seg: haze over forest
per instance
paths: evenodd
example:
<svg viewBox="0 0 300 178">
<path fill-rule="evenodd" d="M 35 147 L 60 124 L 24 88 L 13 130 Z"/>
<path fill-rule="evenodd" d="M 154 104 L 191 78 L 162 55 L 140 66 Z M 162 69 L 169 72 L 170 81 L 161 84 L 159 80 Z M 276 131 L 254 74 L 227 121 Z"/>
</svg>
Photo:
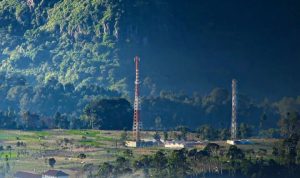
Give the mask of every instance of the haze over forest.
<svg viewBox="0 0 300 178">
<path fill-rule="evenodd" d="M 114 127 L 100 124 L 103 129 L 120 129 L 125 126 L 129 129 L 132 121 L 131 108 L 134 80 L 134 70 L 133 57 L 138 54 L 141 58 L 141 65 L 143 105 L 143 119 L 145 128 L 173 128 L 179 125 L 184 125 L 193 128 L 203 124 L 210 124 L 216 127 L 229 126 L 231 101 L 230 87 L 232 77 L 239 80 L 240 103 L 239 112 L 241 121 L 257 127 L 263 119 L 262 127 L 266 129 L 277 125 L 278 120 L 289 112 L 299 112 L 300 108 L 299 79 L 300 73 L 299 52 L 300 6 L 296 0 L 266 2 L 258 1 L 241 2 L 237 1 L 211 1 L 147 0 L 68 0 L 35 0 L 33 6 L 29 6 L 25 0 L 1 0 L 0 5 L 0 32 L 1 88 L 0 92 L 3 128 L 24 128 L 24 118 L 29 115 L 34 121 L 35 115 L 42 122 L 38 128 L 49 127 L 49 123 L 55 122 L 50 118 L 65 117 L 68 122 L 66 128 L 75 123 L 91 117 L 89 110 L 98 113 L 107 113 L 105 109 L 100 111 L 98 105 L 108 106 L 113 102 L 120 103 L 120 107 L 124 109 L 125 123 Z M 118 118 L 107 114 L 106 118 L 109 124 Z M 110 101 L 102 101 L 103 97 Z M 121 97 L 127 100 L 116 99 Z"/>
</svg>

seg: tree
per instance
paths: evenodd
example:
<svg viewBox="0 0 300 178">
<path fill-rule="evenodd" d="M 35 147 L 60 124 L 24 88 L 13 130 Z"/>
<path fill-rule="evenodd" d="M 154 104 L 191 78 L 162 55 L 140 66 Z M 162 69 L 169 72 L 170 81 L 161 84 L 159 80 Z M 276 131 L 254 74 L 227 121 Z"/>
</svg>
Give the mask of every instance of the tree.
<svg viewBox="0 0 300 178">
<path fill-rule="evenodd" d="M 209 140 L 214 139 L 216 134 L 215 133 L 214 127 L 213 129 L 210 125 L 202 125 L 201 127 L 197 128 L 196 133 L 197 131 L 198 137 L 200 137 L 201 139 L 205 139 Z"/>
<path fill-rule="evenodd" d="M 188 151 L 188 157 L 192 158 L 192 160 L 196 160 L 197 153 L 197 149 L 195 148 Z"/>
<path fill-rule="evenodd" d="M 11 159 L 12 151 L 12 146 L 8 145 L 7 147 L 6 145 L 6 150 L 10 151 L 9 152 L 9 153 Z"/>
<path fill-rule="evenodd" d="M 246 155 L 249 155 L 249 159 L 252 160 L 252 156 L 253 157 L 255 153 L 254 149 L 248 149 L 244 151 L 248 154 Z"/>
<path fill-rule="evenodd" d="M 252 133 L 251 127 L 247 124 L 243 123 L 242 122 L 238 128 L 238 134 L 240 138 L 247 138 L 251 137 Z"/>
<path fill-rule="evenodd" d="M 8 155 L 5 155 L 6 168 L 5 169 L 7 174 L 10 170 L 10 167 Z"/>
<path fill-rule="evenodd" d="M 260 148 L 257 153 L 260 157 L 266 156 L 267 152 L 267 150 L 265 149 Z"/>
<path fill-rule="evenodd" d="M 78 158 L 83 159 L 85 159 L 87 157 L 86 154 L 82 153 L 81 152 L 78 156 Z"/>
<path fill-rule="evenodd" d="M 14 129 L 17 128 L 16 115 L 12 109 L 12 107 L 11 109 L 9 106 L 8 111 L 0 111 L 0 128 L 10 129 Z"/>
<path fill-rule="evenodd" d="M 28 110 L 26 113 L 25 111 L 22 115 L 22 119 L 24 124 L 24 128 L 30 130 L 34 129 L 38 129 L 40 126 L 40 119 L 39 115 L 32 113 L 31 114 Z"/>
<path fill-rule="evenodd" d="M 125 143 L 128 139 L 128 134 L 126 130 L 124 129 L 121 134 L 120 137 L 120 141 L 124 146 L 125 144 Z"/>
<path fill-rule="evenodd" d="M 116 160 L 116 164 L 115 168 L 117 176 L 119 174 L 123 174 L 130 173 L 132 171 L 129 167 L 129 164 L 127 159 L 123 157 L 119 156 L 119 158 L 118 156 Z"/>
<path fill-rule="evenodd" d="M 172 151 L 170 156 L 168 158 L 168 168 L 170 169 L 171 175 L 180 177 L 184 177 L 189 170 L 189 165 L 187 161 L 186 153 L 185 149 L 180 149 L 182 150 L 176 150 Z"/>
<path fill-rule="evenodd" d="M 219 139 L 224 140 L 228 140 L 226 139 L 230 138 L 230 134 L 229 129 L 220 129 L 219 132 Z"/>
<path fill-rule="evenodd" d="M 155 118 L 155 124 L 156 130 L 158 130 L 162 129 L 162 121 L 161 116 L 160 118 L 159 116 Z"/>
<path fill-rule="evenodd" d="M 277 147 L 273 146 L 272 149 L 272 155 L 276 157 L 279 155 L 279 149 Z"/>
<path fill-rule="evenodd" d="M 149 169 L 151 165 L 149 164 L 152 164 L 152 158 L 148 155 L 142 155 L 139 159 L 134 161 L 133 166 L 136 170 L 141 169 L 143 169 L 143 171 L 146 177 L 149 175 Z"/>
<path fill-rule="evenodd" d="M 132 115 L 133 111 L 130 103 L 125 99 L 97 99 L 88 104 L 83 111 L 84 113 L 82 117 L 83 118 L 91 123 L 90 124 L 91 128 L 105 129 L 110 130 L 114 129 L 118 130 L 125 129 L 123 128 L 128 129 L 132 127 Z"/>
<path fill-rule="evenodd" d="M 293 113 L 288 112 L 285 117 L 283 117 L 279 120 L 278 125 L 280 127 L 281 135 L 287 138 L 294 134 L 300 135 L 300 117 L 298 113 L 299 112 L 291 112 Z"/>
<path fill-rule="evenodd" d="M 56 162 L 55 158 L 49 158 L 48 160 L 48 164 L 51 165 L 49 166 L 53 168 L 56 163 Z"/>
<path fill-rule="evenodd" d="M 69 119 L 68 121 L 68 116 L 65 114 L 61 114 L 60 112 L 56 112 L 54 118 L 55 127 L 61 129 L 68 129 L 70 124 Z"/>
<path fill-rule="evenodd" d="M 161 138 L 158 132 L 154 132 L 156 133 L 153 135 L 153 137 L 156 141 L 160 141 Z"/>
<path fill-rule="evenodd" d="M 106 162 L 105 162 L 99 166 L 99 168 L 97 176 L 101 178 L 107 178 L 111 177 L 113 173 L 113 169 L 114 167 L 110 164 Z"/>
<path fill-rule="evenodd" d="M 169 140 L 168 139 L 168 132 L 166 131 L 163 132 L 164 140 L 165 141 Z"/>
<path fill-rule="evenodd" d="M 228 150 L 226 155 L 229 159 L 234 160 L 239 160 L 244 159 L 245 155 L 242 150 L 237 147 L 238 146 L 232 145 L 231 145 Z"/>
<path fill-rule="evenodd" d="M 187 134 L 189 130 L 188 127 L 184 126 L 178 126 L 177 125 L 176 130 L 180 132 L 180 137 L 181 139 L 186 140 L 187 138 Z"/>
<path fill-rule="evenodd" d="M 128 149 L 125 149 L 123 152 L 124 157 L 129 158 L 133 157 L 133 153 L 132 150 Z"/>
<path fill-rule="evenodd" d="M 297 147 L 299 140 L 299 136 L 295 134 L 292 135 L 288 138 L 283 140 L 283 145 L 285 148 L 287 154 L 286 157 L 287 163 L 290 165 L 294 165 L 296 163 L 297 153 Z"/>
<path fill-rule="evenodd" d="M 280 138 L 280 130 L 278 129 L 271 128 L 266 130 L 261 130 L 259 133 L 260 136 L 264 138 Z"/>
<path fill-rule="evenodd" d="M 218 144 L 214 143 L 208 143 L 204 149 L 206 151 L 212 156 L 217 156 L 219 151 L 220 147 Z"/>
<path fill-rule="evenodd" d="M 161 151 L 157 151 L 154 155 L 152 159 L 152 166 L 157 169 L 164 169 L 166 167 L 167 163 L 167 159 L 165 154 Z"/>
<path fill-rule="evenodd" d="M 263 125 L 266 120 L 267 120 L 267 116 L 266 113 L 263 113 L 261 117 L 260 118 L 259 125 L 259 129 L 262 130 L 263 129 Z"/>
</svg>

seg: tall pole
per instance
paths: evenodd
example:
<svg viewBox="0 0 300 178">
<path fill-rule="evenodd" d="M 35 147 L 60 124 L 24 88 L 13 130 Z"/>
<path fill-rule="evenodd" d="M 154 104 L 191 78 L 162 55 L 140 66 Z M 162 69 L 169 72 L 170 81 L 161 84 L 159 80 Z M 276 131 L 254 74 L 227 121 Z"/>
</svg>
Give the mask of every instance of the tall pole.
<svg viewBox="0 0 300 178">
<path fill-rule="evenodd" d="M 238 105 L 237 96 L 237 80 L 233 79 L 232 82 L 232 115 L 231 132 L 231 139 L 233 140 L 237 139 L 237 103 Z"/>
<path fill-rule="evenodd" d="M 140 88 L 139 71 L 139 67 L 140 59 L 137 55 L 134 59 L 136 71 L 135 88 L 134 105 L 134 116 L 133 121 L 134 119 L 133 126 L 133 139 L 134 137 L 135 141 L 139 141 L 140 139 L 140 132 L 141 126 L 140 113 L 141 107 L 140 96 Z"/>
</svg>

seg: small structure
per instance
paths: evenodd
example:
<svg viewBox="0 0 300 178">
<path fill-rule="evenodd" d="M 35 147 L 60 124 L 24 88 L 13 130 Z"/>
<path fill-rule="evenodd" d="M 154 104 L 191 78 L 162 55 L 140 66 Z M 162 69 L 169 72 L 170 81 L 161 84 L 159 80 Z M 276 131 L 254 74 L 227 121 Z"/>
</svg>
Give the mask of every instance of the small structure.
<svg viewBox="0 0 300 178">
<path fill-rule="evenodd" d="M 42 174 L 42 178 L 69 178 L 69 174 L 66 173 L 62 171 L 56 170 L 48 170 L 48 171 Z"/>
<path fill-rule="evenodd" d="M 172 148 L 176 149 L 185 148 L 191 148 L 197 146 L 205 144 L 203 143 L 205 142 L 193 141 L 166 141 L 165 143 L 164 141 L 164 146 L 167 148 Z"/>
<path fill-rule="evenodd" d="M 238 144 L 238 141 L 236 140 L 227 140 L 227 142 L 226 143 L 230 145 L 234 145 Z"/>
<path fill-rule="evenodd" d="M 135 141 L 126 141 L 125 143 L 126 147 L 131 147 L 135 148 L 139 146 L 139 142 Z"/>
<path fill-rule="evenodd" d="M 227 140 L 227 144 L 234 145 L 248 145 L 253 144 L 253 142 L 249 140 Z"/>
<path fill-rule="evenodd" d="M 185 148 L 185 146 L 184 142 L 180 141 L 166 141 L 165 143 L 165 147 L 168 148 Z"/>
<path fill-rule="evenodd" d="M 139 141 L 126 141 L 125 145 L 128 147 L 136 148 L 141 147 L 149 147 L 158 146 L 162 144 L 163 143 L 153 140 L 141 140 Z"/>
<path fill-rule="evenodd" d="M 14 178 L 42 178 L 42 175 L 34 173 L 22 171 L 19 171 L 14 174 Z"/>
</svg>

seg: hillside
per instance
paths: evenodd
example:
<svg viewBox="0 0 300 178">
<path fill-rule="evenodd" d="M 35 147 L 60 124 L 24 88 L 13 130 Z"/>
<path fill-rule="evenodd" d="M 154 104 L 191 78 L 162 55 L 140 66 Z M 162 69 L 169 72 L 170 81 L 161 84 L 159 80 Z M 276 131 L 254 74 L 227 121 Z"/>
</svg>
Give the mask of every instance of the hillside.
<svg viewBox="0 0 300 178">
<path fill-rule="evenodd" d="M 235 14 L 229 14 L 227 9 L 200 1 L 189 3 L 177 0 L 130 0 L 33 0 L 33 5 L 24 0 L 1 0 L 0 5 L 0 75 L 1 119 L 5 128 L 23 128 L 19 124 L 26 115 L 37 114 L 41 119 L 52 122 L 57 113 L 65 115 L 69 123 L 75 123 L 85 117 L 84 109 L 95 99 L 122 97 L 131 103 L 133 90 L 134 67 L 132 59 L 134 55 L 140 54 L 142 59 L 142 76 L 143 113 L 144 127 L 148 129 L 161 128 L 174 128 L 179 125 L 185 125 L 192 128 L 198 127 L 202 124 L 210 124 L 216 127 L 229 127 L 231 106 L 230 95 L 230 80 L 234 77 L 244 78 L 250 76 L 255 77 L 256 72 L 239 75 L 234 65 L 244 62 L 235 62 L 231 65 L 234 60 L 227 60 L 218 57 L 224 53 L 211 43 L 219 44 L 217 37 L 237 35 L 241 34 L 233 31 L 233 26 L 228 26 L 222 21 L 224 13 L 229 20 Z M 275 87 L 281 83 L 279 79 L 275 86 L 266 84 L 270 81 L 266 76 L 267 82 L 258 81 L 265 84 L 251 83 L 251 79 L 241 81 L 240 90 L 240 121 L 253 125 L 257 127 L 261 121 L 262 116 L 266 116 L 265 127 L 276 127 L 279 117 L 285 117 L 288 112 L 299 112 L 299 100 L 293 92 L 288 92 L 296 89 L 297 82 L 291 88 L 288 84 Z M 264 84 L 268 86 L 267 93 L 263 94 L 264 101 L 252 96 L 261 89 L 265 90 Z M 284 96 L 295 96 L 287 98 L 276 94 L 275 89 L 281 90 L 283 88 L 288 90 Z M 243 31 L 249 27 L 240 18 L 232 18 L 242 23 L 239 29 Z M 273 94 L 278 99 L 272 100 L 265 96 Z M 292 73 L 283 71 L 279 72 L 283 77 Z M 236 7 L 232 2 L 224 5 Z M 130 120 L 130 115 L 126 114 L 126 120 Z M 220 32 L 223 27 L 224 34 Z M 270 69 L 264 68 L 265 72 Z M 274 91 L 270 92 L 271 86 Z"/>
<path fill-rule="evenodd" d="M 278 99 L 284 96 L 293 96 L 298 95 L 299 82 L 294 82 L 299 74 L 297 68 L 300 54 L 297 50 L 299 38 L 297 31 L 299 27 L 299 4 L 293 0 L 289 0 L 285 2 L 277 1 L 271 5 L 266 2 L 249 2 L 245 3 L 233 1 L 228 2 L 200 1 L 195 0 L 188 2 L 177 0 L 82 0 L 75 1 L 59 0 L 34 0 L 34 5 L 30 8 L 24 0 L 3 0 L 0 4 L 1 39 L 0 50 L 0 59 L 5 62 L 1 66 L 2 71 L 9 69 L 26 76 L 32 81 L 41 83 L 52 77 L 57 78 L 62 84 L 73 83 L 77 86 L 93 84 L 125 93 L 130 91 L 134 75 L 132 61 L 133 56 L 139 54 L 142 59 L 142 78 L 150 78 L 152 83 L 156 84 L 156 94 L 163 89 L 181 91 L 207 93 L 215 87 L 229 88 L 231 79 L 236 78 L 241 81 L 243 91 L 256 98 L 261 99 L 267 97 L 274 99 Z M 276 6 L 281 8 L 272 8 Z"/>
<path fill-rule="evenodd" d="M 1 44 L 0 48 L 2 61 L 1 70 L 12 75 L 15 74 L 25 75 L 31 83 L 42 83 L 52 78 L 56 79 L 63 84 L 71 83 L 77 86 L 87 85 L 92 83 L 107 88 L 117 86 L 119 80 L 114 77 L 115 70 L 119 65 L 119 61 L 116 44 L 117 41 L 118 25 L 121 13 L 120 4 L 113 1 L 97 0 L 99 1 L 59 1 L 35 0 L 32 6 L 28 5 L 25 0 L 15 0 L 11 1 L 1 1 L 0 5 L 1 39 Z"/>
</svg>

